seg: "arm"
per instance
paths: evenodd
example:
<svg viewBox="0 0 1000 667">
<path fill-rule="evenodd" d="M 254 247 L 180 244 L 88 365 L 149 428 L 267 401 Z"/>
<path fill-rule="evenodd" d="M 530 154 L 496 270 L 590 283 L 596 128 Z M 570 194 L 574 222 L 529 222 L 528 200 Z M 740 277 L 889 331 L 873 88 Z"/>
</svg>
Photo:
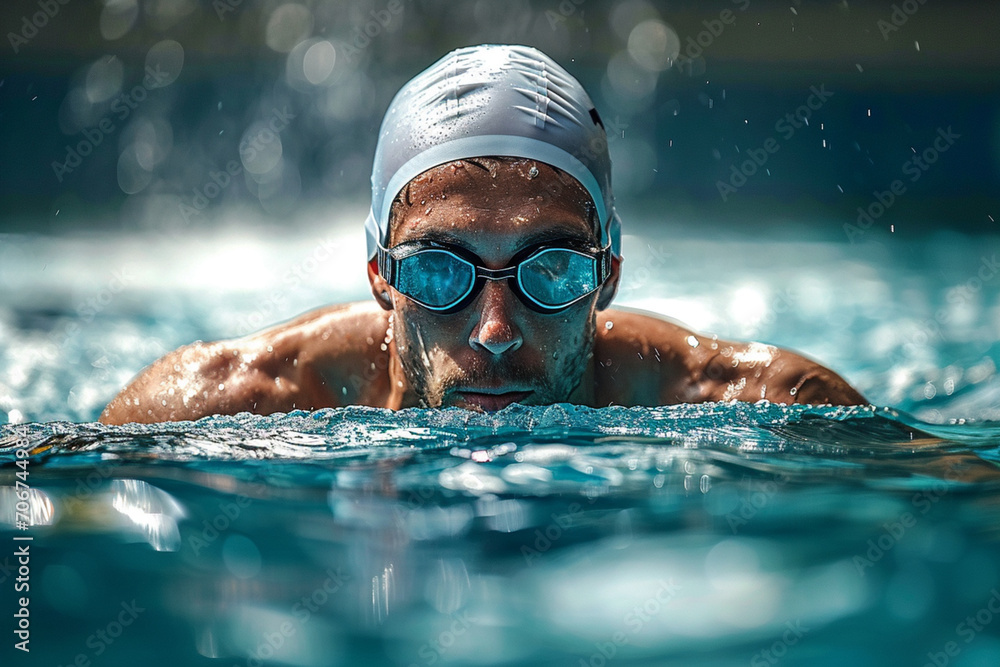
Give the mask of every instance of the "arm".
<svg viewBox="0 0 1000 667">
<path fill-rule="evenodd" d="M 765 399 L 778 403 L 827 403 L 844 405 L 867 404 L 865 398 L 837 374 L 814 361 L 794 352 L 758 343 L 732 342 L 697 334 L 668 318 L 639 311 L 618 309 L 599 313 L 595 353 L 601 361 L 599 385 L 614 388 L 609 392 L 598 392 L 599 404 L 650 405 L 736 400 L 752 402 Z M 607 329 L 605 323 L 613 321 L 613 329 Z"/>
<path fill-rule="evenodd" d="M 704 384 L 710 400 L 736 400 L 754 402 L 763 398 L 775 403 L 788 404 L 798 403 L 807 404 L 862 405 L 869 403 L 863 396 L 835 372 L 808 358 L 792 351 L 758 343 L 740 343 L 717 341 L 718 349 L 706 362 L 701 371 L 707 380 Z"/>
<path fill-rule="evenodd" d="M 386 368 L 387 364 L 378 365 L 379 344 L 385 334 L 385 320 L 372 304 L 351 304 L 317 310 L 285 323 L 241 339 L 209 343 L 197 342 L 169 353 L 146 368 L 108 404 L 99 419 L 105 424 L 190 420 L 213 414 L 233 414 L 244 411 L 265 414 L 301 409 L 308 410 L 352 404 L 377 405 L 388 383 L 379 373 L 373 378 L 370 368 Z"/>
<path fill-rule="evenodd" d="M 269 353 L 251 340 L 243 339 L 213 343 L 194 343 L 169 353 L 146 368 L 108 404 L 99 419 L 106 424 L 190 420 L 213 414 L 234 414 L 245 410 L 265 414 L 285 409 L 291 405 L 302 381 L 301 373 L 295 373 L 294 355 Z"/>
</svg>

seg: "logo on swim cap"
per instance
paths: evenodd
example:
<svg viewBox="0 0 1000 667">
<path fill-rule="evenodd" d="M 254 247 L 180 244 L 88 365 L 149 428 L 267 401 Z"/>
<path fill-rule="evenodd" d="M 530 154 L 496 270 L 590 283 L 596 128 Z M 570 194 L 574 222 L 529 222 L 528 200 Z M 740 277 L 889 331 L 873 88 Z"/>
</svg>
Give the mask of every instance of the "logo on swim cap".
<svg viewBox="0 0 1000 667">
<path fill-rule="evenodd" d="M 372 205 L 365 224 L 369 260 L 376 255 L 377 242 L 385 242 L 392 200 L 408 182 L 430 168 L 463 158 L 499 156 L 535 159 L 561 169 L 580 182 L 592 198 L 599 215 L 602 246 L 610 242 L 614 255 L 620 255 L 620 221 L 615 211 L 611 183 L 611 166 L 605 129 L 592 102 L 579 82 L 551 58 L 532 47 L 513 45 L 482 45 L 455 50 L 409 81 L 393 98 L 381 126 L 372 173 Z"/>
</svg>

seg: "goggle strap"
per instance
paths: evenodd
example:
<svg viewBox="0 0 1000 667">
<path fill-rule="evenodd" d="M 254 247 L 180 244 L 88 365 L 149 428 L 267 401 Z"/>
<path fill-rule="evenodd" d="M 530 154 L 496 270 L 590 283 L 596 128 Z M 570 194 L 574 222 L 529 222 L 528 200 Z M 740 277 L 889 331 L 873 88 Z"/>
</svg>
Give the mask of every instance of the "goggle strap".
<svg viewBox="0 0 1000 667">
<path fill-rule="evenodd" d="M 599 255 L 597 259 L 597 273 L 597 284 L 602 285 L 610 275 L 611 271 L 611 257 L 610 248 L 605 248 Z"/>
<path fill-rule="evenodd" d="M 377 252 L 379 273 L 391 287 L 396 287 L 394 277 L 396 265 L 396 261 L 394 257 L 384 249 L 379 247 Z"/>
</svg>

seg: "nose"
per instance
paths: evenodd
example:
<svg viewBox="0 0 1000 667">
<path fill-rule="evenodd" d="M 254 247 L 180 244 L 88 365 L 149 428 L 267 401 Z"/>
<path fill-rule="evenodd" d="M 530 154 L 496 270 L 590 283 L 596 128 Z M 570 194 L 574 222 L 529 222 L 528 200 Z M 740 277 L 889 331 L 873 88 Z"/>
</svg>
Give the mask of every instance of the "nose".
<svg viewBox="0 0 1000 667">
<path fill-rule="evenodd" d="M 498 355 L 518 349 L 523 343 L 522 333 L 511 317 L 511 309 L 514 295 L 506 284 L 506 280 L 488 280 L 475 305 L 479 311 L 479 319 L 471 333 L 469 343 L 475 349 L 483 349 L 494 355 Z"/>
</svg>

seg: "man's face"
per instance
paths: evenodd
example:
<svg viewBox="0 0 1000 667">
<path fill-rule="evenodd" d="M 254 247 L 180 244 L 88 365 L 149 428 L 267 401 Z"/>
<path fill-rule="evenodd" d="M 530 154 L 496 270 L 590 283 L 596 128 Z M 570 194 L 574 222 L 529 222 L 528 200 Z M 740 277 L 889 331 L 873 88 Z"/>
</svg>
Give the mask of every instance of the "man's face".
<svg viewBox="0 0 1000 667">
<path fill-rule="evenodd" d="M 470 306 L 456 313 L 443 315 L 428 310 L 389 287 L 393 319 L 393 335 L 405 376 L 423 404 L 429 407 L 461 407 L 493 411 L 515 402 L 538 405 L 586 400 L 588 387 L 581 385 L 592 353 L 596 308 L 606 307 L 612 298 L 617 277 L 617 261 L 614 273 L 603 288 L 558 313 L 546 314 L 535 312 L 522 303 L 504 280 L 489 280 Z M 569 238 L 588 246 L 598 247 L 589 197 L 578 181 L 545 164 L 531 160 L 499 161 L 494 173 L 469 161 L 459 161 L 433 168 L 410 182 L 409 196 L 395 206 L 387 247 L 407 242 L 436 241 L 460 246 L 479 256 L 487 269 L 504 269 L 519 250 L 536 243 Z"/>
</svg>

